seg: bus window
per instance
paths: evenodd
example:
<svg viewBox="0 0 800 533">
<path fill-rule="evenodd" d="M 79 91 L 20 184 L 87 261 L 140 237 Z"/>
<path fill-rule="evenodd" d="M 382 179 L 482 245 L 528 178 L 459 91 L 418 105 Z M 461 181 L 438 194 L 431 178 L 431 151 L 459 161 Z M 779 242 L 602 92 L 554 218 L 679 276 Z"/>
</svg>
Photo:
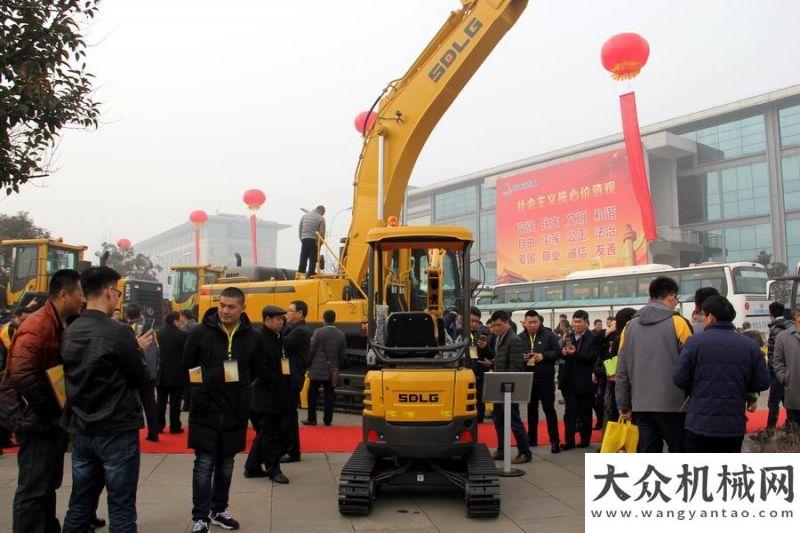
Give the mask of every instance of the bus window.
<svg viewBox="0 0 800 533">
<path fill-rule="evenodd" d="M 574 281 L 574 282 L 565 282 L 565 299 L 569 300 L 574 299 L 596 299 L 598 296 L 598 281 Z"/>
<path fill-rule="evenodd" d="M 634 298 L 637 294 L 637 281 L 635 277 L 629 276 L 630 277 L 611 278 L 600 281 L 600 294 L 602 298 Z"/>
<path fill-rule="evenodd" d="M 534 301 L 548 301 L 563 300 L 563 283 L 553 283 L 551 284 L 547 284 L 534 287 Z"/>
<path fill-rule="evenodd" d="M 723 268 L 710 268 L 708 269 L 703 269 L 681 272 L 679 282 L 681 295 L 688 297 L 693 297 L 696 290 L 702 287 L 713 287 L 717 289 L 721 295 L 727 296 L 727 284 Z"/>
<path fill-rule="evenodd" d="M 752 267 L 737 267 L 733 269 L 734 294 L 762 294 L 766 293 L 766 288 L 768 277 L 766 270 Z"/>
<path fill-rule="evenodd" d="M 651 275 L 638 276 L 638 297 L 645 297 L 649 298 L 649 286 L 652 281 L 657 276 Z"/>
<path fill-rule="evenodd" d="M 517 303 L 528 302 L 532 301 L 532 292 L 530 286 L 525 286 L 521 287 L 506 287 L 506 298 L 504 301 L 508 303 Z"/>
</svg>

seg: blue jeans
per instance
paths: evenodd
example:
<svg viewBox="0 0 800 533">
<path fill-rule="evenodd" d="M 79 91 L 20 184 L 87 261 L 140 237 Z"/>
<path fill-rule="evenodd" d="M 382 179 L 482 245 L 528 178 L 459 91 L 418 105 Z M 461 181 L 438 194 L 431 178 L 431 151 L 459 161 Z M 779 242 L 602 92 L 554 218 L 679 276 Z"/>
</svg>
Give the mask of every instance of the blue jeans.
<svg viewBox="0 0 800 533">
<path fill-rule="evenodd" d="M 234 456 L 223 457 L 221 443 L 216 453 L 196 452 L 196 456 L 193 471 L 193 502 L 192 517 L 193 521 L 202 520 L 208 520 L 211 512 L 217 513 L 225 511 L 228 507 L 230 488 L 234 466 Z"/>
<path fill-rule="evenodd" d="M 105 486 L 108 494 L 109 526 L 109 533 L 135 533 L 137 529 L 136 497 L 140 466 L 140 450 L 138 430 L 131 430 L 123 432 L 105 435 L 76 435 L 74 439 L 72 462 L 73 488 L 70 497 L 69 508 L 64 521 L 63 533 L 85 533 L 88 529 L 90 521 L 95 515 L 100 494 Z"/>
<path fill-rule="evenodd" d="M 20 445 L 17 457 L 19 470 L 18 482 L 13 505 L 13 533 L 58 533 L 62 528 L 56 516 L 56 490 L 61 486 L 63 474 L 64 458 L 68 437 L 62 429 L 56 426 L 43 433 L 17 432 L 17 439 Z"/>
<path fill-rule="evenodd" d="M 517 445 L 519 455 L 531 456 L 531 451 L 527 434 L 521 418 L 519 404 L 511 403 L 511 431 L 515 438 Z M 504 403 L 494 403 L 493 418 L 498 440 L 498 450 L 501 454 L 504 453 L 504 430 L 503 426 L 504 420 Z"/>
</svg>

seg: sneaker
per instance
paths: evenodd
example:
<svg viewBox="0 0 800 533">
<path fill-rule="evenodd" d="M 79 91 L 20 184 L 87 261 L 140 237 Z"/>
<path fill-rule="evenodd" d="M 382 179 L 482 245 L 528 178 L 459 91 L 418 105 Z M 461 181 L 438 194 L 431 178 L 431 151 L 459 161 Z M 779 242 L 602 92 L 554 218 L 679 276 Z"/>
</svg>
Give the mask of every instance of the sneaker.
<svg viewBox="0 0 800 533">
<path fill-rule="evenodd" d="M 221 527 L 228 530 L 237 530 L 240 526 L 239 522 L 231 517 L 228 510 L 218 513 L 211 513 L 211 524 L 217 526 Z"/>
<path fill-rule="evenodd" d="M 192 533 L 209 533 L 209 524 L 204 520 L 197 520 L 193 526 Z"/>
</svg>

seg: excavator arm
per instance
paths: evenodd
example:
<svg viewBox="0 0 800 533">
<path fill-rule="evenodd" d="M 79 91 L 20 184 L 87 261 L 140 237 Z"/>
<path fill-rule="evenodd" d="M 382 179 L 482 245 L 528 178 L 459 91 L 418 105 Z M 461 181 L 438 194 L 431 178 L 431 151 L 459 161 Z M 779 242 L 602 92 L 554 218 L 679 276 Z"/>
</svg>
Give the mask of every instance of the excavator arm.
<svg viewBox="0 0 800 533">
<path fill-rule="evenodd" d="M 441 29 L 403 77 L 390 83 L 377 104 L 377 120 L 366 134 L 354 181 L 353 216 L 340 266 L 359 284 L 364 280 L 367 270 L 368 256 L 367 233 L 371 228 L 384 225 L 388 217 L 400 215 L 409 178 L 420 152 L 434 127 L 469 80 L 526 8 L 527 0 L 461 0 L 462 8 L 452 13 Z M 379 151 L 383 151 L 383 216 L 379 217 Z"/>
</svg>

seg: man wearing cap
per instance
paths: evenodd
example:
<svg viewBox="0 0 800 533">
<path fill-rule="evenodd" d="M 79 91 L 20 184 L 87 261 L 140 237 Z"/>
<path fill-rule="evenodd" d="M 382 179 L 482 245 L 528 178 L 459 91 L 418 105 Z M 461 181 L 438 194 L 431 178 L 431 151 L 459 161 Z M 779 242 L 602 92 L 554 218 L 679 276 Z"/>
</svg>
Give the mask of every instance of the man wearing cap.
<svg viewBox="0 0 800 533">
<path fill-rule="evenodd" d="M 289 482 L 288 478 L 281 472 L 279 459 L 286 450 L 281 431 L 281 422 L 290 405 L 288 384 L 282 375 L 282 343 L 281 332 L 286 311 L 280 307 L 269 305 L 262 310 L 262 335 L 264 340 L 266 365 L 269 371 L 254 381 L 251 408 L 260 421 L 257 435 L 253 443 L 244 468 L 244 477 L 268 477 L 277 483 L 285 484 Z"/>
</svg>

